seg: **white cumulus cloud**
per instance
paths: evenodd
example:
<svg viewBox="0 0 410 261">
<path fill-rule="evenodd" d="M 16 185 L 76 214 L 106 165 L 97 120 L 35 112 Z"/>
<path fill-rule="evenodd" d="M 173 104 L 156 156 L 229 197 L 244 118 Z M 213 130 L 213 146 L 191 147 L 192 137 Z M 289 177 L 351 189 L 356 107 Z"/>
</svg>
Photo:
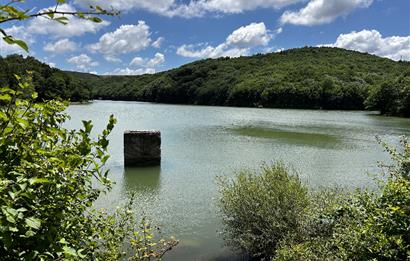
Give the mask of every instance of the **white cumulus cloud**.
<svg viewBox="0 0 410 261">
<path fill-rule="evenodd" d="M 147 62 L 146 65 L 148 67 L 156 67 L 164 63 L 165 61 L 165 56 L 161 53 L 156 53 L 154 57 Z"/>
<path fill-rule="evenodd" d="M 268 45 L 274 34 L 268 30 L 263 22 L 259 23 L 252 23 L 246 26 L 242 26 L 234 31 L 226 38 L 225 42 L 214 47 L 206 44 L 196 44 L 198 45 L 187 44 L 180 46 L 177 50 L 177 54 L 185 57 L 198 58 L 206 58 L 229 57 L 236 57 L 248 55 L 251 49 L 255 47 Z"/>
<path fill-rule="evenodd" d="M 157 71 L 155 69 L 151 68 L 147 68 L 131 69 L 127 67 L 128 68 L 118 68 L 111 72 L 107 72 L 103 74 L 106 75 L 136 75 L 149 74 L 153 74 Z"/>
<path fill-rule="evenodd" d="M 130 65 L 141 66 L 142 66 L 146 63 L 145 62 L 144 58 L 140 57 L 135 57 L 130 63 Z"/>
<path fill-rule="evenodd" d="M 81 55 L 70 57 L 67 61 L 78 69 L 82 71 L 89 71 L 90 67 L 94 67 L 99 65 L 98 62 L 94 61 L 93 60 L 93 59 L 86 54 L 79 54 Z"/>
<path fill-rule="evenodd" d="M 240 13 L 245 11 L 254 10 L 260 8 L 273 8 L 277 9 L 293 4 L 303 1 L 304 0 L 251 0 L 253 1 L 247 0 L 203 0 L 201 1 L 197 1 L 197 5 L 202 5 L 204 10 L 212 11 L 228 13 Z"/>
<path fill-rule="evenodd" d="M 52 43 L 48 43 L 43 47 L 44 51 L 52 53 L 61 53 L 70 52 L 74 51 L 78 49 L 78 45 L 74 42 L 66 38 L 65 38 Z"/>
<path fill-rule="evenodd" d="M 152 46 L 156 48 L 160 48 L 162 44 L 165 39 L 166 38 L 160 37 L 152 43 Z"/>
<path fill-rule="evenodd" d="M 203 44 L 197 45 L 184 45 L 180 46 L 177 50 L 177 54 L 185 57 L 196 58 L 207 58 L 230 57 L 237 57 L 247 55 L 249 54 L 249 48 L 229 48 L 229 46 L 224 43 L 215 47 L 211 46 L 207 46 L 203 48 L 198 49 L 199 46 L 203 46 Z"/>
<path fill-rule="evenodd" d="M 118 0 L 114 1 L 96 0 L 75 0 L 75 3 L 85 7 L 91 5 L 99 5 L 106 8 L 113 8 L 117 10 L 127 11 L 133 9 L 140 9 L 145 10 L 169 17 L 179 16 L 188 18 L 202 16 L 207 13 L 211 12 L 222 13 L 241 13 L 241 12 L 253 10 L 261 8 L 273 8 L 278 9 L 296 3 L 306 1 L 304 0 L 255 0 L 251 1 L 247 0 L 193 0 L 184 2 L 175 0 L 155 0 L 151 1 L 143 0 Z"/>
<path fill-rule="evenodd" d="M 109 60 L 117 60 L 118 55 L 132 52 L 136 52 L 144 49 L 148 47 L 151 43 L 149 26 L 143 21 L 139 21 L 138 24 L 134 25 L 126 24 L 122 25 L 113 32 L 106 33 L 100 37 L 98 42 L 94 44 L 89 45 L 89 47 L 92 51 L 101 53 Z"/>
<path fill-rule="evenodd" d="M 172 8 L 175 4 L 175 0 L 148 0 L 150 1 L 144 0 L 116 0 L 112 1 L 102 0 L 75 0 L 74 3 L 84 7 L 93 6 L 97 5 L 107 9 L 111 9 L 112 8 L 116 10 L 125 11 L 133 9 L 141 9 L 157 13 L 165 13 Z"/>
<path fill-rule="evenodd" d="M 226 42 L 228 45 L 232 45 L 240 47 L 244 47 L 246 48 L 261 45 L 266 46 L 272 38 L 272 36 L 266 28 L 265 24 L 262 22 L 260 23 L 252 23 L 246 26 L 243 26 L 237 29 L 233 32 L 227 37 Z"/>
<path fill-rule="evenodd" d="M 164 63 L 165 61 L 165 55 L 161 53 L 156 53 L 153 58 L 149 59 L 145 59 L 141 57 L 138 57 L 138 56 L 134 58 L 133 59 L 130 63 L 130 65 L 134 66 L 147 67 L 151 68 L 156 67 Z"/>
<path fill-rule="evenodd" d="M 307 26 L 330 23 L 340 16 L 347 15 L 355 9 L 360 8 L 364 8 L 368 7 L 372 4 L 373 0 L 311 0 L 306 6 L 298 11 L 285 11 L 280 18 L 280 23 L 285 24 L 303 25 Z"/>
<path fill-rule="evenodd" d="M 383 37 L 379 31 L 375 30 L 364 30 L 357 32 L 353 31 L 353 32 L 346 34 L 340 34 L 335 43 L 326 45 L 324 46 L 336 47 L 365 52 L 388 58 L 395 60 L 406 60 L 410 61 L 410 36 L 399 36 Z"/>
<path fill-rule="evenodd" d="M 91 21 L 69 16 L 66 17 L 70 20 L 66 25 L 51 20 L 44 17 L 37 17 L 32 20 L 28 25 L 27 30 L 32 34 L 41 34 L 48 35 L 52 37 L 60 38 L 62 37 L 67 38 L 75 36 L 80 36 L 86 33 L 95 33 L 104 27 L 109 25 L 110 23 L 106 21 L 102 21 L 101 23 L 95 23 Z M 63 4 L 58 7 L 58 11 L 74 12 L 75 8 L 68 4 Z M 55 15 L 55 18 L 62 16 L 60 15 Z"/>
<path fill-rule="evenodd" d="M 153 58 L 143 58 L 138 56 L 132 59 L 132 60 L 129 65 L 134 68 L 118 68 L 112 72 L 106 74 L 125 75 L 132 75 L 151 74 L 157 72 L 156 67 L 160 66 L 161 65 L 165 62 L 165 55 L 161 53 L 156 53 Z"/>
</svg>

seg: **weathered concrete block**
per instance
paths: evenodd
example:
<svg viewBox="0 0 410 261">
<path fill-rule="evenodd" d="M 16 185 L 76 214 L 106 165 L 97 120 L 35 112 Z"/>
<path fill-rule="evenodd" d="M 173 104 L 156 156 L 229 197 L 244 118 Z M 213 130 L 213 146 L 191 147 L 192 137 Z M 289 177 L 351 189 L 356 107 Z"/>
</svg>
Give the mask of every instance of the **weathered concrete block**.
<svg viewBox="0 0 410 261">
<path fill-rule="evenodd" d="M 161 159 L 161 133 L 158 131 L 124 131 L 124 162 L 125 166 L 155 166 L 160 165 Z"/>
</svg>

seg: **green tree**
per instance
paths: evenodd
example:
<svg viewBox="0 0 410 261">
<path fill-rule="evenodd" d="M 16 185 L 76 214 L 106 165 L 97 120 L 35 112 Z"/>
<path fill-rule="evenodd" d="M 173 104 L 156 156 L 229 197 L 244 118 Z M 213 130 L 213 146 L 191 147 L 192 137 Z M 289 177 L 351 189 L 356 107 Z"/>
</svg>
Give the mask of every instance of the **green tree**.
<svg viewBox="0 0 410 261">
<path fill-rule="evenodd" d="M 153 230 L 147 221 L 136 222 L 131 203 L 112 214 L 93 210 L 92 205 L 99 195 L 110 190 L 112 184 L 108 177 L 108 170 L 103 171 L 103 165 L 108 159 L 107 149 L 109 142 L 107 138 L 114 126 L 116 119 L 111 115 L 107 126 L 96 139 L 91 139 L 92 121 L 83 121 L 83 128 L 79 130 L 67 130 L 61 126 L 70 117 L 64 113 L 68 103 L 60 100 L 38 101 L 38 94 L 32 84 L 33 79 L 38 83 L 48 84 L 50 88 L 41 92 L 45 96 L 66 98 L 70 94 L 66 87 L 73 84 L 67 75 L 47 66 L 38 67 L 34 58 L 28 57 L 26 65 L 34 67 L 34 73 L 30 73 L 27 67 L 22 68 L 17 64 L 0 63 L 6 74 L 0 74 L 1 80 L 6 83 L 0 90 L 0 248 L 1 258 L 7 260 L 144 260 L 159 259 L 177 244 L 176 240 L 155 240 Z M 54 8 L 33 13 L 32 10 L 21 10 L 13 6 L 24 0 L 12 0 L 7 4 L 0 5 L 0 24 L 16 20 L 21 21 L 36 17 L 46 17 L 57 22 L 65 24 L 70 20 L 67 16 L 74 16 L 96 22 L 102 22 L 96 15 L 115 15 L 96 6 L 87 11 L 64 12 L 57 9 L 66 0 L 57 0 Z M 4 41 L 9 44 L 17 44 L 28 52 L 28 47 L 26 43 L 13 37 L 0 28 Z M 22 73 L 29 76 L 23 79 L 15 73 Z M 72 95 L 80 95 L 80 90 L 72 90 Z M 11 59 L 22 60 L 20 56 L 12 56 Z"/>
<path fill-rule="evenodd" d="M 281 163 L 277 163 L 270 167 L 263 165 L 260 175 L 249 171 L 241 171 L 232 179 L 223 179 L 219 180 L 220 196 L 219 204 L 224 227 L 222 233 L 226 243 L 233 248 L 244 251 L 254 257 L 260 258 L 273 256 L 281 240 L 290 234 L 297 235 L 301 233 L 300 229 L 303 221 L 306 208 L 309 204 L 309 200 L 307 187 L 303 185 L 296 174 L 289 172 L 285 165 Z"/>
<path fill-rule="evenodd" d="M 132 204 L 114 214 L 109 214 L 92 210 L 92 205 L 101 193 L 108 192 L 112 184 L 108 177 L 108 170 L 103 171 L 103 165 L 108 159 L 107 148 L 109 144 L 108 137 L 116 121 L 112 115 L 107 126 L 96 139 L 91 139 L 92 121 L 83 121 L 83 128 L 79 130 L 68 130 L 62 127 L 68 116 L 64 112 L 68 102 L 53 100 L 42 103 L 36 102 L 37 95 L 30 83 L 30 79 L 23 80 L 16 76 L 19 83 L 16 89 L 5 87 L 0 89 L 0 253 L 5 260 L 54 260 L 58 259 L 115 260 L 127 257 L 133 260 L 147 260 L 151 258 L 159 258 L 177 244 L 176 240 L 162 241 L 154 241 L 154 236 L 149 224 L 144 220 L 138 225 L 132 211 Z M 132 247 L 131 251 L 124 251 L 125 243 Z"/>
</svg>

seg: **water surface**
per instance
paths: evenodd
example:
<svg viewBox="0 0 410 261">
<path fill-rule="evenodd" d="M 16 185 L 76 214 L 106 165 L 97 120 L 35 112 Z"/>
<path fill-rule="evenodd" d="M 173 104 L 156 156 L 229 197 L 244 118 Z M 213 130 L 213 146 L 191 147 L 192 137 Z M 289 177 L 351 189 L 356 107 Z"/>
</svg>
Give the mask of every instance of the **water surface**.
<svg viewBox="0 0 410 261">
<path fill-rule="evenodd" d="M 67 109 L 72 118 L 68 126 L 77 128 L 81 126 L 81 120 L 93 120 L 96 131 L 103 129 L 110 114 L 114 114 L 119 121 L 110 137 L 110 148 L 111 158 L 107 165 L 111 170 L 110 178 L 116 182 L 112 191 L 97 202 L 97 207 L 113 208 L 118 205 L 124 203 L 131 194 L 136 194 L 136 211 L 154 219 L 156 225 L 161 225 L 164 235 L 175 235 L 180 241 L 179 246 L 168 255 L 165 260 L 230 260 L 235 256 L 227 248 L 223 247 L 223 242 L 218 233 L 219 221 L 215 204 L 217 196 L 215 176 L 230 176 L 237 170 L 244 168 L 257 169 L 262 163 L 282 160 L 292 165 L 299 171 L 301 178 L 312 186 L 327 186 L 340 185 L 352 188 L 374 186 L 371 178 L 366 174 L 377 172 L 377 162 L 389 159 L 375 139 L 376 135 L 389 142 L 396 142 L 399 135 L 410 134 L 410 119 L 377 116 L 368 112 L 354 112 L 268 109 L 170 105 L 133 102 L 96 101 L 86 105 L 72 105 Z M 151 130 L 160 130 L 162 135 L 162 161 L 160 167 L 123 169 L 123 131 L 128 130 Z"/>
</svg>

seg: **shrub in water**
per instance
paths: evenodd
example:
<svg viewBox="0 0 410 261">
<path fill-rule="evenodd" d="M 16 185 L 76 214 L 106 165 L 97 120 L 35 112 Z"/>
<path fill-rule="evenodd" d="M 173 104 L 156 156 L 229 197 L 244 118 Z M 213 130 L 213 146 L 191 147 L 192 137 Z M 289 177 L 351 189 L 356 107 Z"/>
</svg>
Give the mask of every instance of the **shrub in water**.
<svg viewBox="0 0 410 261">
<path fill-rule="evenodd" d="M 404 260 L 409 260 L 410 256 L 410 182 L 409 178 L 410 166 L 410 145 L 404 137 L 402 143 L 402 148 L 398 150 L 385 145 L 386 150 L 390 153 L 395 164 L 387 167 L 386 173 L 390 176 L 385 180 L 380 181 L 380 191 L 358 191 L 347 200 L 339 203 L 326 210 L 318 211 L 318 217 L 309 217 L 317 222 L 325 216 L 329 222 L 327 225 L 328 233 L 324 234 L 317 231 L 301 242 L 297 242 L 284 240 L 282 247 L 277 251 L 276 260 Z"/>
<path fill-rule="evenodd" d="M 299 178 L 294 172 L 290 172 L 283 163 L 276 163 L 272 166 L 262 166 L 260 174 L 249 171 L 239 171 L 233 179 L 219 178 L 220 198 L 219 204 L 224 226 L 222 233 L 227 244 L 233 247 L 244 251 L 255 257 L 268 257 L 273 255 L 280 241 L 288 234 L 298 235 L 302 224 L 306 208 L 309 204 L 308 190 L 301 182 Z"/>
</svg>

